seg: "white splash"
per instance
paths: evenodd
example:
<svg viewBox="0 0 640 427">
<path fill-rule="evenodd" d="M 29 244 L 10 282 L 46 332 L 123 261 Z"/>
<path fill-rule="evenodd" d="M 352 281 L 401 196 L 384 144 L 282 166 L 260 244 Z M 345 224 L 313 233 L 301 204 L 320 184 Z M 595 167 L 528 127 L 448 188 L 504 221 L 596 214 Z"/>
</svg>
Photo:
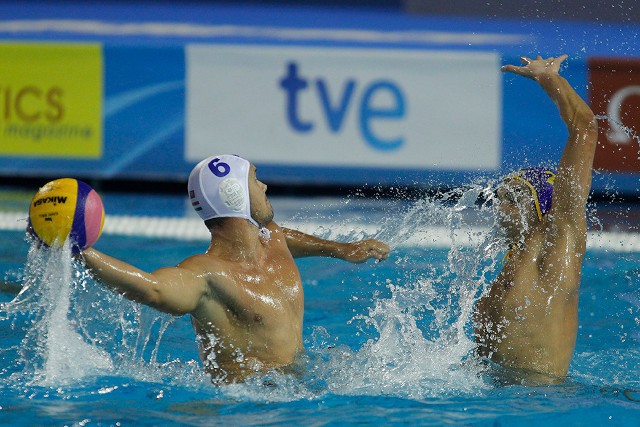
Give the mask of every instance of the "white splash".
<svg viewBox="0 0 640 427">
<path fill-rule="evenodd" d="M 382 282 L 388 292 L 384 297 L 374 294 L 372 303 L 365 313 L 355 316 L 349 324 L 358 325 L 358 333 L 369 338 L 358 348 L 336 344 L 342 337 L 333 337 L 322 327 L 316 326 L 310 337 L 304 372 L 300 381 L 289 375 L 271 373 L 252 382 L 223 388 L 224 395 L 250 400 L 288 400 L 318 398 L 326 394 L 379 396 L 395 396 L 412 399 L 461 395 L 478 395 L 493 387 L 486 374 L 487 369 L 474 354 L 475 345 L 471 331 L 474 302 L 486 287 L 500 257 L 495 235 L 490 232 L 494 216 L 486 213 L 487 208 L 476 204 L 477 197 L 488 190 L 480 185 L 439 196 L 420 200 L 400 214 L 385 220 L 376 236 L 396 247 L 402 247 L 425 228 L 439 226 L 447 229 L 452 243 L 445 262 L 429 267 L 433 254 L 422 245 L 415 246 L 411 255 L 397 259 L 395 268 L 407 268 L 404 277 Z M 264 391 L 265 381 L 274 387 Z M 479 222 L 485 231 L 478 235 Z M 335 238 L 329 231 L 325 237 Z M 425 263 L 415 261 L 424 258 Z M 351 279 L 344 277 L 344 283 Z"/>
<path fill-rule="evenodd" d="M 493 386 L 486 382 L 485 369 L 474 355 L 475 344 L 471 332 L 474 302 L 487 286 L 489 274 L 494 271 L 499 248 L 495 241 L 497 237 L 491 233 L 493 216 L 484 214 L 486 209 L 475 203 L 479 195 L 487 191 L 481 185 L 441 195 L 438 199 L 426 198 L 417 202 L 402 215 L 389 220 L 377 237 L 398 247 L 425 228 L 438 225 L 447 229 L 452 243 L 445 266 L 415 270 L 415 260 L 409 262 L 405 278 L 384 283 L 391 294 L 386 298 L 376 298 L 366 314 L 355 317 L 352 322 L 364 322 L 363 332 L 372 336 L 362 347 L 354 351 L 346 346 L 324 349 L 317 347 L 315 356 L 325 360 L 327 364 L 316 363 L 311 374 L 324 382 L 329 393 L 353 395 L 391 395 L 409 398 L 480 393 Z M 429 259 L 430 255 L 425 248 L 411 256 Z M 483 231 L 478 233 L 479 222 Z"/>
<path fill-rule="evenodd" d="M 24 314 L 27 320 L 26 334 L 21 344 L 21 361 L 25 368 L 22 374 L 32 378 L 35 384 L 46 385 L 64 385 L 112 368 L 111 360 L 107 353 L 90 343 L 78 332 L 70 309 L 73 289 L 76 284 L 70 244 L 66 242 L 62 247 L 46 249 L 33 244 L 29 252 L 25 275 L 28 279 L 17 297 L 11 302 L 1 308 L 7 315 Z"/>
</svg>

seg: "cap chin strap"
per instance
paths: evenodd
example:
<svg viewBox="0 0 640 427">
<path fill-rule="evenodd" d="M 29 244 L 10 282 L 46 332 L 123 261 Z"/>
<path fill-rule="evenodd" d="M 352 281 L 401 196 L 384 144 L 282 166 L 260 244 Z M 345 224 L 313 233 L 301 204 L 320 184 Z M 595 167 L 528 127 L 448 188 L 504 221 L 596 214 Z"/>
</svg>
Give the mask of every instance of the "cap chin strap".
<svg viewBox="0 0 640 427">
<path fill-rule="evenodd" d="M 264 226 L 260 226 L 252 217 L 247 219 L 258 228 L 258 236 L 266 240 L 269 240 L 271 235 L 271 231 L 266 227 Z"/>
<path fill-rule="evenodd" d="M 258 228 L 261 228 L 261 226 L 251 217 L 247 218 L 245 218 Z"/>
<path fill-rule="evenodd" d="M 267 228 L 265 227 L 261 227 L 258 232 L 259 237 L 260 237 L 266 240 L 269 240 L 271 235 L 271 231 Z"/>
<path fill-rule="evenodd" d="M 543 216 L 540 205 L 539 201 L 539 197 L 537 191 L 533 185 L 527 180 L 519 176 L 515 175 L 510 178 L 523 182 L 529 188 L 532 193 L 534 200 L 537 215 L 539 220 L 542 221 Z"/>
<path fill-rule="evenodd" d="M 533 196 L 537 215 L 539 220 L 542 221 L 544 214 L 542 213 L 538 191 L 531 182 L 516 172 L 509 177 L 511 178 L 523 182 L 530 190 Z M 555 179 L 555 174 L 552 172 L 547 170 L 543 172 L 548 175 L 546 182 L 551 184 L 553 186 Z"/>
</svg>

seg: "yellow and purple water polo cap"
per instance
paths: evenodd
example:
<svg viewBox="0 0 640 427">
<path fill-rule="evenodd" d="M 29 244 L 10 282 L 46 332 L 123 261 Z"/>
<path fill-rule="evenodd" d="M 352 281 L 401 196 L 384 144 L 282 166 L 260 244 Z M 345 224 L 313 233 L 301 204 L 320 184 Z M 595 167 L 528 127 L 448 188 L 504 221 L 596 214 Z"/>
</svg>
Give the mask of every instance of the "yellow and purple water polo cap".
<svg viewBox="0 0 640 427">
<path fill-rule="evenodd" d="M 528 168 L 516 171 L 507 177 L 507 179 L 513 179 L 524 182 L 531 191 L 533 196 L 537 214 L 539 219 L 542 220 L 543 216 L 551 209 L 552 203 L 553 187 L 555 179 L 555 173 L 545 168 Z"/>
</svg>

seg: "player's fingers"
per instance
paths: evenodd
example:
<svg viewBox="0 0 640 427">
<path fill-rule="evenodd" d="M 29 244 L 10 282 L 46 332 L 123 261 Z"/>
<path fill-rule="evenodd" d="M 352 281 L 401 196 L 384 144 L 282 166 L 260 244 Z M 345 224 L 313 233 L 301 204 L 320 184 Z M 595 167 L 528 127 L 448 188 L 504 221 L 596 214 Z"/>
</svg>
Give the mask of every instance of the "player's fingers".
<svg viewBox="0 0 640 427">
<path fill-rule="evenodd" d="M 504 72 L 518 73 L 519 74 L 525 68 L 513 65 L 506 65 L 502 67 L 501 66 L 501 71 Z"/>
</svg>

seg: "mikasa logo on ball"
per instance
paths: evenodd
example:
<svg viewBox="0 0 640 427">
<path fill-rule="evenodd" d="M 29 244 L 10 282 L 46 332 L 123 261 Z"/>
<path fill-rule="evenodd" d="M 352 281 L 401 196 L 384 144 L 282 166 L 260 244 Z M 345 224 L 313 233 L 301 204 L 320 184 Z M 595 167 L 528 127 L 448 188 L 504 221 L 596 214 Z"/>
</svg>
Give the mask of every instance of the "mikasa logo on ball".
<svg viewBox="0 0 640 427">
<path fill-rule="evenodd" d="M 245 200 L 243 187 L 239 180 L 232 178 L 226 178 L 219 186 L 219 192 L 221 199 L 225 204 L 228 207 L 236 211 L 242 211 L 245 206 Z"/>
<path fill-rule="evenodd" d="M 59 203 L 63 204 L 67 202 L 67 197 L 61 196 L 58 196 L 54 197 L 47 197 L 36 200 L 33 204 L 34 208 L 42 204 L 51 203 L 55 205 Z"/>
</svg>

